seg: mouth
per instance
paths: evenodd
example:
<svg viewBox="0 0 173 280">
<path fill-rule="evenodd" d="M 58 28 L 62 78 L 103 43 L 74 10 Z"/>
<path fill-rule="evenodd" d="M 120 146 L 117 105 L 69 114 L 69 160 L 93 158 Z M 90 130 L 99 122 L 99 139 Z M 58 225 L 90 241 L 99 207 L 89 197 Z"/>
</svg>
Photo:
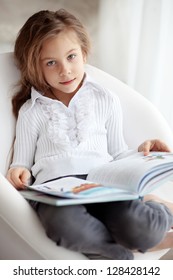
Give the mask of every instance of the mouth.
<svg viewBox="0 0 173 280">
<path fill-rule="evenodd" d="M 62 85 L 69 85 L 70 84 L 75 80 L 77 79 L 75 77 L 74 79 L 66 81 L 60 82 L 58 82 Z"/>
</svg>

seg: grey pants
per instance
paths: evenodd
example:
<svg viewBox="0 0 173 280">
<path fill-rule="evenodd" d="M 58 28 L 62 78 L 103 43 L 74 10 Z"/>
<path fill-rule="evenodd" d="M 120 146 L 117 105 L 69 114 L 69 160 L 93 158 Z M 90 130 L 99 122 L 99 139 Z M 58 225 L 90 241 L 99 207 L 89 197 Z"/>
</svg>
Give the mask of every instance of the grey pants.
<svg viewBox="0 0 173 280">
<path fill-rule="evenodd" d="M 59 245 L 84 254 L 91 259 L 111 259 L 124 260 L 133 259 L 132 249 L 144 252 L 159 243 L 173 224 L 173 216 L 164 205 L 154 202 L 149 201 L 144 203 L 140 200 L 133 200 L 135 201 L 112 202 L 70 206 L 57 207 L 41 203 L 38 204 L 36 210 L 45 229 L 48 236 Z"/>
</svg>

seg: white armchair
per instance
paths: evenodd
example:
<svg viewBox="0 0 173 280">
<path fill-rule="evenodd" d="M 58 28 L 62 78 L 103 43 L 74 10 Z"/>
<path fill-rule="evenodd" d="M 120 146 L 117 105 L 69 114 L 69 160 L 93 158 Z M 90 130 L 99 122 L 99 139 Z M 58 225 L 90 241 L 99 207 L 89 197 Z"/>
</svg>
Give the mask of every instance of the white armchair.
<svg viewBox="0 0 173 280">
<path fill-rule="evenodd" d="M 11 101 L 11 96 L 14 91 L 14 87 L 19 77 L 19 73 L 15 66 L 12 53 L 0 54 L 0 125 L 1 129 L 0 146 L 1 155 L 0 160 L 0 259 L 57 259 L 62 260 L 69 259 L 87 259 L 83 255 L 63 248 L 58 246 L 47 237 L 41 224 L 37 216 L 34 211 L 27 202 L 20 194 L 4 177 L 8 168 L 10 159 L 10 150 L 13 142 L 15 127 L 15 121 L 12 114 Z M 173 135 L 167 123 L 155 107 L 143 97 L 127 86 L 115 78 L 92 66 L 86 65 L 86 71 L 102 84 L 111 89 L 119 96 L 122 105 L 124 118 L 124 133 L 126 141 L 130 148 L 135 148 L 141 143 L 148 138 L 159 138 L 168 143 L 168 145 L 173 149 Z M 143 254 L 139 253 L 135 254 L 135 259 L 159 259 L 167 250 Z M 170 197 L 171 190 L 169 190 L 169 186 L 164 186 L 164 193 L 161 187 L 159 192 L 164 194 L 164 198 Z M 172 196 L 173 198 L 173 189 Z"/>
</svg>

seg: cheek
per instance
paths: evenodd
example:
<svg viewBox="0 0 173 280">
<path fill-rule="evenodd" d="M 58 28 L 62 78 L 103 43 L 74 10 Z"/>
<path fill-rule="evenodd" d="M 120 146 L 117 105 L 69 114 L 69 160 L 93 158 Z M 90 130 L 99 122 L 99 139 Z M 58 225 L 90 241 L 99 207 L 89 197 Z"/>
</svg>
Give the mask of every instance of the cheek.
<svg viewBox="0 0 173 280">
<path fill-rule="evenodd" d="M 52 72 L 51 69 L 45 68 L 43 70 L 43 74 L 45 78 L 49 78 L 50 79 L 53 74 L 53 70 Z"/>
<path fill-rule="evenodd" d="M 46 72 L 46 68 L 42 65 L 40 69 L 42 73 L 42 74 L 45 78 Z"/>
</svg>

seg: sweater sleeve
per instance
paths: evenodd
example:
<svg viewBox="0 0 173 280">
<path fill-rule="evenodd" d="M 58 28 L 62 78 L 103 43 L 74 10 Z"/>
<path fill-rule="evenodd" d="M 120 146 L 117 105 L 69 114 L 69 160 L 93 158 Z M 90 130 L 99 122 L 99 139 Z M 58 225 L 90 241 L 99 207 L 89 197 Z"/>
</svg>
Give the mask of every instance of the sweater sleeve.
<svg viewBox="0 0 173 280">
<path fill-rule="evenodd" d="M 36 149 L 37 135 L 36 126 L 32 112 L 29 110 L 31 112 L 27 112 L 24 108 L 21 108 L 18 118 L 16 126 L 16 135 L 14 145 L 13 161 L 10 167 L 16 167 L 20 166 L 25 167 L 30 170 L 34 162 L 35 150 Z"/>
<path fill-rule="evenodd" d="M 106 123 L 107 135 L 108 151 L 111 156 L 115 159 L 121 154 L 126 154 L 127 150 L 128 152 L 128 147 L 126 143 L 125 142 L 123 134 L 123 122 L 122 111 L 119 99 L 116 95 L 112 95 L 112 97 L 110 100 L 110 111 L 109 116 Z"/>
</svg>

